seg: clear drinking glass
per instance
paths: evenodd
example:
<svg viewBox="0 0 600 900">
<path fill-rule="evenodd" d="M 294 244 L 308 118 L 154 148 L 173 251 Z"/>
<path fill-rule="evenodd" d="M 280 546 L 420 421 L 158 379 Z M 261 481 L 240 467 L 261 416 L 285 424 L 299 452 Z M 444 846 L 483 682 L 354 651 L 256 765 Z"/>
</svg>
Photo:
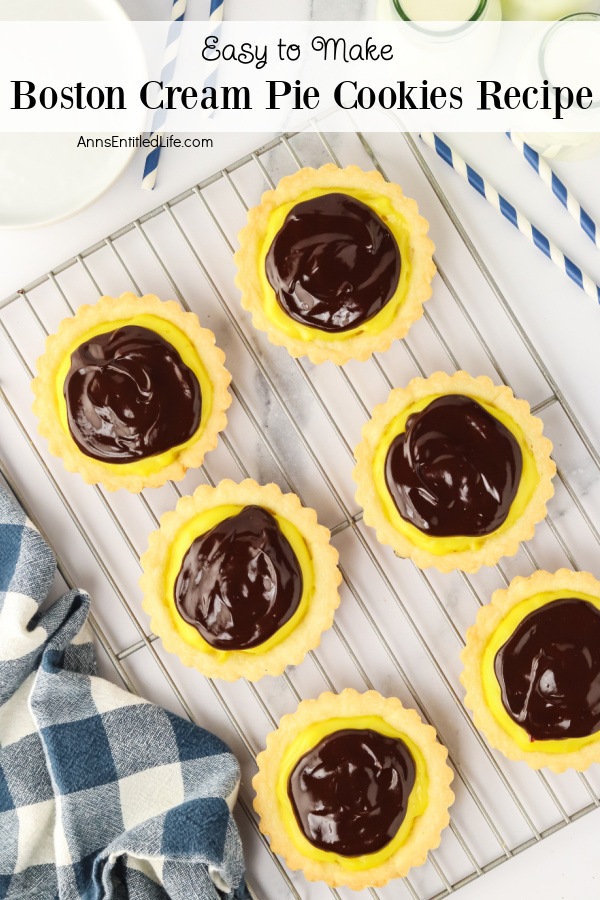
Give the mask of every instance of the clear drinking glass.
<svg viewBox="0 0 600 900">
<path fill-rule="evenodd" d="M 502 15 L 505 20 L 526 20 L 530 21 L 543 20 L 557 20 L 575 14 L 600 11 L 600 3 L 596 0 L 502 0 Z"/>
<path fill-rule="evenodd" d="M 446 77 L 450 66 L 455 77 L 466 79 L 475 74 L 492 56 L 498 41 L 498 30 L 501 26 L 501 11 L 500 0 L 378 0 L 377 18 L 404 23 L 410 27 L 397 29 L 396 41 L 404 44 L 405 60 L 410 59 L 432 79 Z M 489 23 L 484 29 L 477 26 L 482 22 Z"/>
<path fill-rule="evenodd" d="M 426 31 L 433 33 L 449 33 L 448 29 L 440 24 L 449 22 L 456 23 L 451 30 L 452 32 L 462 30 L 467 25 L 474 22 L 490 20 L 497 21 L 502 18 L 500 0 L 378 0 L 377 11 L 377 18 L 389 20 L 401 20 L 409 22 L 430 22 L 431 26 Z"/>
<path fill-rule="evenodd" d="M 539 76 L 553 85 L 585 84 L 591 87 L 596 98 L 600 93 L 600 80 L 597 63 L 600 52 L 600 14 L 587 12 L 567 16 L 556 23 L 547 31 L 539 47 L 538 58 Z M 591 157 L 600 151 L 600 132 L 542 132 L 520 133 L 522 139 L 547 158 L 563 160 L 578 160 Z M 588 111 L 580 113 L 582 122 L 588 123 L 592 116 L 595 128 L 600 120 L 600 101 L 595 101 Z M 570 37 L 569 24 L 576 23 L 594 23 L 592 28 L 587 28 L 574 46 Z"/>
</svg>

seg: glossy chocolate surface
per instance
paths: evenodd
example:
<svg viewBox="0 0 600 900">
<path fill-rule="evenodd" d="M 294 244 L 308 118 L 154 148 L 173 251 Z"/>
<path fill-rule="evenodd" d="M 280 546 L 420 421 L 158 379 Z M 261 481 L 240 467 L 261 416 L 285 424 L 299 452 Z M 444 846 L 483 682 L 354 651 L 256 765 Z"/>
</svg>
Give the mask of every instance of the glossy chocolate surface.
<svg viewBox="0 0 600 900">
<path fill-rule="evenodd" d="M 309 842 L 318 848 L 351 857 L 375 852 L 386 846 L 398 831 L 406 815 L 410 795 L 416 779 L 416 768 L 413 758 L 404 742 L 369 729 L 346 729 L 331 733 L 299 760 L 289 778 L 288 793 L 298 825 Z"/>
<path fill-rule="evenodd" d="M 589 736 L 600 730 L 600 611 L 592 603 L 579 599 L 559 599 L 545 605 L 526 616 L 496 655 L 494 664 L 496 676 L 501 687 L 503 704 L 510 717 L 528 733 L 533 740 L 548 740 Z"/>
<path fill-rule="evenodd" d="M 408 417 L 405 432 L 397 436 L 390 445 L 385 464 L 386 484 L 401 516 L 424 533 L 437 537 L 458 536 L 482 536 L 490 534 L 504 523 L 518 490 L 522 469 L 522 452 L 516 439 L 504 425 L 473 399 L 460 395 L 447 395 L 434 400 L 425 409 Z"/>
<path fill-rule="evenodd" d="M 329 332 L 343 332 L 361 325 L 381 310 L 389 301 L 398 287 L 401 265 L 400 252 L 395 238 L 383 221 L 369 206 L 344 193 L 329 193 L 299 203 L 289 212 L 266 257 L 266 274 L 281 306 L 288 315 L 302 324 Z"/>
<path fill-rule="evenodd" d="M 69 429 L 74 440 L 83 453 L 103 462 L 126 463 L 156 455 L 186 442 L 196 432 L 201 420 L 202 401 L 200 387 L 196 376 L 186 365 L 175 348 L 154 331 L 135 325 L 128 325 L 111 332 L 98 335 L 84 342 L 71 354 L 71 365 L 64 384 Z"/>
<path fill-rule="evenodd" d="M 293 549 L 273 516 L 261 507 L 250 506 L 221 522 L 194 541 L 185 556 L 175 584 L 174 597 L 177 609 L 185 621 L 194 626 L 211 646 L 224 650 L 240 650 L 255 647 L 267 641 L 293 616 L 301 601 L 303 589 L 302 571 Z"/>
</svg>

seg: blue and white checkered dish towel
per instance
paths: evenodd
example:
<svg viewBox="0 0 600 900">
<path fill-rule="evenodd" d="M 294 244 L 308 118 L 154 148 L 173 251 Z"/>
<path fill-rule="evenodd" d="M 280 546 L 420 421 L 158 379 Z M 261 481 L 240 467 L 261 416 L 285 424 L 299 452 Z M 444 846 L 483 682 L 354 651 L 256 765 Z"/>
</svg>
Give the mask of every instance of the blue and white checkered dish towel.
<svg viewBox="0 0 600 900">
<path fill-rule="evenodd" d="M 247 900 L 241 842 L 230 809 L 237 795 L 240 768 L 226 745 L 214 735 L 97 677 L 91 632 L 86 622 L 90 599 L 82 591 L 72 591 L 43 612 L 39 608 L 48 595 L 56 564 L 51 550 L 12 497 L 0 485 L 0 898 L 26 900 L 196 900 Z"/>
</svg>

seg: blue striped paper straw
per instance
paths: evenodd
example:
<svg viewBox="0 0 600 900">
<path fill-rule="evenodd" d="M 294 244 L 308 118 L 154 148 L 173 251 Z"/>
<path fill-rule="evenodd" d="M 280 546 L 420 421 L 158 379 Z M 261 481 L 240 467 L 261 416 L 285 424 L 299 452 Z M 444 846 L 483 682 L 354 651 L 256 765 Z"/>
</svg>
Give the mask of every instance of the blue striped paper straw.
<svg viewBox="0 0 600 900">
<path fill-rule="evenodd" d="M 161 73 L 161 79 L 164 88 L 171 84 L 174 75 L 177 56 L 179 51 L 182 27 L 187 5 L 187 0 L 173 0 L 171 12 L 171 23 L 169 29 Z M 154 115 L 152 123 L 151 138 L 158 138 L 159 142 L 157 146 L 151 148 L 146 156 L 142 182 L 142 189 L 153 190 L 156 184 L 157 172 L 161 152 L 160 139 L 166 119 L 167 112 L 163 109 L 157 109 Z"/>
<path fill-rule="evenodd" d="M 221 25 L 223 18 L 223 14 L 224 0 L 211 0 L 210 14 L 209 21 L 215 25 L 211 35 L 220 36 Z M 215 87 L 217 77 L 218 61 L 214 61 L 211 67 L 205 77 L 204 86 L 209 87 Z"/>
<path fill-rule="evenodd" d="M 421 139 L 432 149 L 495 208 L 532 243 L 586 293 L 592 299 L 600 304 L 600 287 L 558 248 L 518 210 L 502 196 L 477 172 L 470 166 L 447 144 L 438 136 L 432 133 L 420 133 Z"/>
<path fill-rule="evenodd" d="M 600 230 L 592 218 L 575 198 L 571 192 L 556 174 L 544 158 L 528 144 L 521 139 L 517 134 L 507 131 L 507 135 L 515 147 L 538 174 L 543 182 L 553 193 L 594 244 L 600 248 Z"/>
<path fill-rule="evenodd" d="M 182 27 L 187 5 L 187 0 L 173 0 L 171 12 L 171 24 L 169 28 L 161 76 L 163 84 L 163 89 L 172 83 L 174 75 L 181 37 Z M 160 142 L 157 147 L 152 147 L 146 156 L 142 182 L 142 189 L 153 190 L 156 184 L 157 174 L 161 151 Z M 209 21 L 218 25 L 213 34 L 218 34 L 223 15 L 224 0 L 211 0 Z M 155 113 L 152 124 L 151 138 L 160 138 L 166 121 L 167 111 L 159 108 Z M 206 84 L 214 83 L 216 72 L 212 70 L 207 77 Z"/>
</svg>

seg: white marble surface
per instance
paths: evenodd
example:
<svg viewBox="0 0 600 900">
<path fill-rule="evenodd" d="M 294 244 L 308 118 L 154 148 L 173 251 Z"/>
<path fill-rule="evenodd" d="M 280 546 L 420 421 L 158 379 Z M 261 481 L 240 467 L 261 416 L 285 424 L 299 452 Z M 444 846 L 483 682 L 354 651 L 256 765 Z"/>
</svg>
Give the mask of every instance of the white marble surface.
<svg viewBox="0 0 600 900">
<path fill-rule="evenodd" d="M 521 322 L 584 425 L 595 446 L 600 446 L 597 392 L 600 381 L 600 318 L 598 309 L 436 158 L 430 163 L 452 203 L 508 297 Z M 7 296 L 45 271 L 262 143 L 268 136 L 217 138 L 211 152 L 173 151 L 162 156 L 159 188 L 150 196 L 139 189 L 142 161 L 139 155 L 118 184 L 93 207 L 73 219 L 39 231 L 0 234 L 0 298 Z M 599 868 L 596 838 L 600 815 L 597 811 L 461 890 L 464 900 L 537 897 L 562 900 L 598 895 Z M 593 276 L 600 279 L 600 256 L 502 136 L 463 135 L 452 140 L 477 167 L 489 176 Z M 386 169 L 418 200 L 430 221 L 440 260 L 485 327 L 490 296 L 453 234 L 446 216 L 411 161 L 400 137 L 375 135 L 370 139 Z M 108 595 L 105 581 L 90 568 L 90 583 L 97 611 L 118 650 L 134 642 L 137 636 Z M 558 448 L 597 525 L 600 515 L 597 472 L 574 444 Z M 10 418 L 0 411 L 0 452 L 20 486 L 31 492 L 27 473 L 36 471 Z M 561 166 L 561 173 L 592 212 L 600 213 L 599 159 Z M 39 481 L 38 513 L 56 542 L 65 545 L 65 555 L 76 569 L 77 548 L 67 546 L 69 531 L 54 494 Z M 127 671 L 135 684 L 159 702 L 174 703 L 145 650 L 131 656 Z M 76 503 L 91 534 L 98 534 L 98 548 L 104 552 L 101 512 L 81 500 L 74 479 L 52 463 L 52 471 L 71 502 Z M 567 515 L 562 522 L 571 543 L 581 541 L 575 552 L 578 560 L 600 576 L 596 547 Z M 510 375 L 540 401 L 544 389 L 509 345 L 504 350 Z M 200 711 L 205 690 L 198 679 L 162 656 L 185 694 Z M 170 6 L 168 0 L 123 0 L 131 14 L 162 17 Z M 365 367 L 348 370 L 368 403 L 378 400 L 380 389 Z M 254 440 L 243 448 L 255 478 L 272 465 Z M 467 627 L 469 613 L 450 580 L 444 583 L 449 608 L 455 609 L 459 628 Z M 271 709 L 284 711 L 290 704 L 275 681 L 260 688 Z M 437 364 L 438 350 L 422 328 L 413 338 L 421 357 Z M 301 453 L 285 456 L 310 494 L 312 478 Z M 318 14 L 353 13 L 365 4 L 315 2 Z M 286 426 L 257 391 L 257 405 L 273 433 Z M 140 281 L 161 284 L 161 276 L 147 261 L 139 260 L 131 250 Z M 170 268 L 181 276 L 183 290 L 194 293 L 193 277 L 174 250 Z M 321 687 L 303 665 L 296 674 L 300 691 L 306 695 Z M 313 376 L 327 398 L 337 389 L 333 374 L 324 370 Z M 245 357 L 233 340 L 229 349 L 241 385 L 246 371 Z M 339 512 L 324 497 L 314 497 L 323 518 L 331 525 Z M 447 310 L 439 278 L 432 308 L 444 324 Z M 536 536 L 536 551 L 549 566 L 563 561 Z M 264 0 L 251 10 L 266 17 L 281 13 L 282 4 Z M 286 356 L 277 354 L 278 377 L 285 392 L 291 371 Z M 338 688 L 356 677 L 341 658 L 334 675 Z M 341 623 L 352 638 L 355 625 L 347 600 L 341 609 Z M 144 549 L 145 526 L 132 521 L 131 536 L 136 548 Z M 331 640 L 323 642 L 322 659 L 335 670 L 337 656 Z M 12 331 L 24 346 L 30 338 L 18 315 L 11 323 Z M 340 426 L 352 438 L 361 421 L 341 413 Z M 227 0 L 231 16 L 250 15 L 245 0 Z M 310 2 L 285 5 L 289 17 L 310 14 Z M 210 470 L 217 477 L 231 473 L 217 451 Z M 327 896 L 297 880 L 295 886 L 303 898 Z M 49 294 L 45 313 L 50 322 L 60 314 Z M 158 514 L 171 503 L 170 497 L 157 494 L 154 507 Z M 457 355 L 470 353 L 468 340 L 456 335 Z M 0 358 L 0 382 L 13 392 L 12 371 L 7 378 Z M 231 701 L 243 717 L 244 694 L 232 693 Z M 206 3 L 191 1 L 189 14 L 203 16 Z M 251 735 L 259 746 L 266 727 L 257 722 Z M 119 497 L 114 502 L 128 522 L 129 504 Z M 339 488 L 350 505 L 352 491 L 340 477 Z M 65 279 L 67 293 L 90 289 Z M 114 557 L 109 541 L 105 552 L 117 571 L 122 561 Z M 126 589 L 135 594 L 135 577 L 123 576 Z M 569 780 L 560 799 L 568 806 L 572 784 Z M 547 425 L 560 437 L 561 423 L 548 418 Z M 383 686 L 389 677 L 383 664 L 377 674 Z M 235 298 L 223 267 L 223 288 Z M 266 875 L 262 895 L 270 900 L 269 879 Z M 257 852 L 255 838 L 248 837 L 249 854 Z M 523 775 L 517 766 L 510 771 L 518 784 Z M 385 360 L 393 372 L 395 357 L 392 350 Z M 502 354 L 502 338 L 494 337 L 494 348 Z M 31 425 L 24 394 L 22 416 Z M 518 558 L 508 568 L 510 576 L 519 570 Z M 279 886 L 272 896 L 286 897 L 285 887 Z M 558 521 L 563 510 L 557 501 L 553 513 Z M 400 574 L 410 586 L 411 574 L 401 568 Z M 262 342 L 252 335 L 253 347 L 263 348 Z M 214 321 L 228 340 L 217 313 Z M 232 441 L 238 440 L 234 416 Z M 448 334 L 454 336 L 453 322 L 448 321 Z M 31 338 L 31 359 L 38 342 Z M 20 398 L 18 384 L 10 397 Z M 385 897 L 405 896 L 392 890 Z M 435 710 L 439 700 L 432 695 L 431 702 Z M 240 442 L 246 436 L 240 423 Z"/>
</svg>

